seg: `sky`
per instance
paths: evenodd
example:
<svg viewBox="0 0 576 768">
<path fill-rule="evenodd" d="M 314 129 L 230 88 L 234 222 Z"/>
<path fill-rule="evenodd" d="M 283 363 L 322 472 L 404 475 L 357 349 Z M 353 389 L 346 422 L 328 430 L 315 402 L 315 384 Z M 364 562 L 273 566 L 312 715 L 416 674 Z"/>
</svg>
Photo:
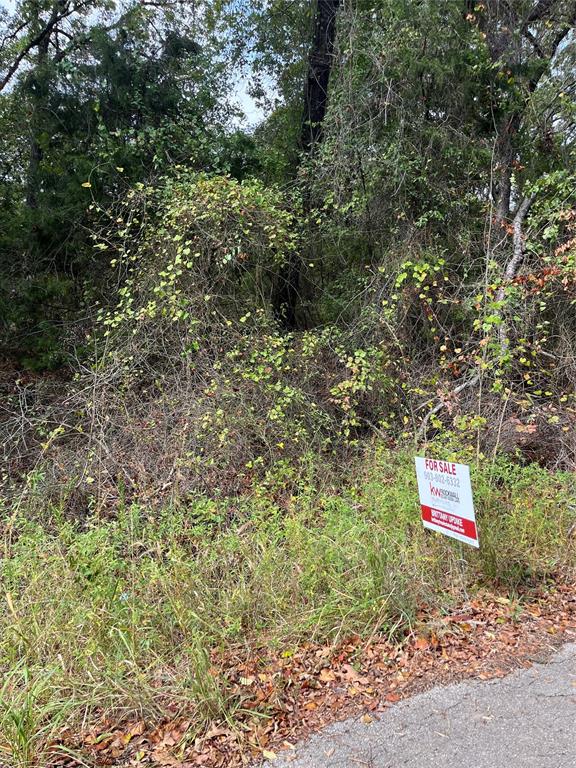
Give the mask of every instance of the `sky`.
<svg viewBox="0 0 576 768">
<path fill-rule="evenodd" d="M 245 120 L 240 120 L 238 124 L 242 127 L 250 127 L 258 124 L 264 119 L 265 113 L 248 92 L 249 84 L 249 75 L 244 75 L 235 82 L 234 92 L 236 101 L 246 116 Z"/>
</svg>

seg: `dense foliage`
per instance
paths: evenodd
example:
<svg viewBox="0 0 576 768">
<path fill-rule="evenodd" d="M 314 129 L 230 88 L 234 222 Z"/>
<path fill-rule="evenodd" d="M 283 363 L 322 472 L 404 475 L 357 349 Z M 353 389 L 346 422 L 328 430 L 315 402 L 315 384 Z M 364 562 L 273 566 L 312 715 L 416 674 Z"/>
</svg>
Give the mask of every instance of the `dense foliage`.
<svg viewBox="0 0 576 768">
<path fill-rule="evenodd" d="M 264 755 L 288 710 L 299 712 L 297 689 L 317 691 L 327 658 L 337 655 L 356 679 L 360 647 L 386 646 L 386 675 L 400 669 L 412 636 L 445 663 L 443 635 L 480 634 L 494 661 L 490 622 L 444 622 L 445 611 L 486 603 L 486 590 L 498 590 L 507 651 L 527 593 L 572 580 L 575 574 L 576 356 L 576 0 L 6 0 L 0 7 L 0 533 L 0 763 L 15 768 L 70 764 L 241 765 Z M 481 545 L 478 551 L 422 529 L 413 464 L 422 452 L 470 465 Z M 305 643 L 315 671 L 295 678 L 289 663 Z M 340 652 L 353 633 L 351 656 Z"/>
<path fill-rule="evenodd" d="M 573 466 L 576 366 L 575 34 L 575 5 L 569 0 L 415 2 L 402 0 L 198 4 L 21 0 L 4 13 L 0 57 L 0 109 L 3 143 L 0 216 L 1 336 L 10 364 L 44 373 L 32 398 L 29 383 L 7 386 L 6 442 L 12 479 L 40 463 L 61 489 L 63 481 L 116 498 L 125 483 L 135 493 L 237 491 L 268 472 L 288 473 L 313 454 L 331 463 L 361 448 L 371 434 L 387 440 L 452 432 L 484 453 L 502 447 L 549 465 Z M 262 108 L 258 125 L 246 128 L 237 106 L 251 96 Z M 50 382 L 75 375 L 64 397 Z"/>
</svg>

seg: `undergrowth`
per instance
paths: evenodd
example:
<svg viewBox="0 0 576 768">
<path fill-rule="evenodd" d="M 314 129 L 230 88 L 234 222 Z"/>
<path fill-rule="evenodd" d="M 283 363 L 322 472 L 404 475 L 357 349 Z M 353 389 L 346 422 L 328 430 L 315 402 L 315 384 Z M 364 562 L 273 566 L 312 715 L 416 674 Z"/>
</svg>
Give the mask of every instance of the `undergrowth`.
<svg viewBox="0 0 576 768">
<path fill-rule="evenodd" d="M 167 705 L 192 711 L 195 733 L 214 720 L 232 720 L 241 703 L 233 695 L 226 668 L 226 655 L 264 647 L 278 654 L 290 652 L 302 641 L 335 642 L 353 632 L 369 637 L 375 632 L 400 639 L 410 628 L 423 605 L 442 609 L 464 600 L 477 586 L 494 585 L 517 592 L 570 570 L 576 561 L 571 535 L 576 520 L 574 477 L 534 466 L 520 467 L 502 458 L 473 467 L 473 481 L 481 544 L 479 552 L 424 530 L 420 524 L 412 453 L 376 449 L 358 472 L 356 483 L 338 492 L 304 481 L 291 497 L 277 502 L 265 487 L 246 497 L 217 502 L 203 497 L 153 513 L 141 506 L 122 505 L 116 518 L 71 522 L 60 507 L 44 508 L 36 501 L 32 507 L 5 513 L 0 620 L 0 762 L 19 767 L 47 764 L 51 741 L 66 723 L 85 726 L 101 716 L 161 718 Z"/>
</svg>

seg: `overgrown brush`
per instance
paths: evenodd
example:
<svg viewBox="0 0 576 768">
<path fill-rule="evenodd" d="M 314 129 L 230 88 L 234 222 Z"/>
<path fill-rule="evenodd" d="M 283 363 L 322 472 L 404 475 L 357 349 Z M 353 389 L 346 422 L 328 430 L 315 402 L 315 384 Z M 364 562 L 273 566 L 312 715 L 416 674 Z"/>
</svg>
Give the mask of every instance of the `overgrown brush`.
<svg viewBox="0 0 576 768">
<path fill-rule="evenodd" d="M 285 486 L 303 470 L 312 454 L 334 464 L 355 450 L 359 437 L 381 422 L 398 401 L 394 362 L 381 343 L 357 345 L 354 335 L 336 327 L 300 333 L 286 333 L 270 311 L 271 296 L 277 288 L 272 266 L 284 263 L 297 248 L 298 234 L 293 212 L 298 201 L 254 181 L 241 184 L 229 178 L 182 173 L 155 188 L 137 187 L 114 213 L 111 225 L 95 239 L 95 248 L 110 251 L 121 281 L 117 306 L 104 308 L 74 383 L 49 403 L 22 401 L 20 388 L 15 392 L 6 427 L 11 479 L 31 475 L 55 501 L 67 497 L 71 518 L 86 517 L 94 507 L 113 511 L 126 496 L 148 504 L 164 504 L 202 491 L 214 497 L 244 492 L 272 471 L 276 478 L 283 473 Z"/>
<path fill-rule="evenodd" d="M 576 456 L 571 305 L 574 301 L 574 216 L 557 197 L 568 188 L 565 174 L 548 180 L 531 215 L 528 246 L 542 250 L 538 229 L 555 221 L 558 265 L 541 276 L 537 291 L 531 279 L 521 277 L 504 289 L 480 262 L 471 263 L 467 283 L 460 281 L 461 257 L 448 258 L 444 251 L 412 243 L 408 252 L 398 252 L 394 269 L 374 273 L 355 298 L 354 323 L 334 322 L 309 331 L 287 332 L 272 311 L 282 269 L 301 247 L 298 196 L 251 179 L 241 184 L 229 177 L 194 174 L 180 170 L 156 187 L 137 186 L 107 214 L 110 223 L 94 236 L 94 248 L 109 253 L 118 273 L 117 303 L 102 307 L 94 334 L 86 342 L 73 384 L 35 387 L 20 380 L 12 384 L 2 414 L 5 458 L 4 495 L 12 498 L 30 495 L 30 481 L 58 504 L 65 498 L 70 519 L 86 518 L 96 508 L 113 514 L 126 499 L 159 506 L 202 492 L 214 498 L 244 493 L 270 476 L 285 495 L 314 455 L 313 466 L 334 477 L 364 448 L 364 437 L 376 434 L 392 441 L 456 431 L 479 452 L 496 453 L 500 448 L 550 467 L 572 468 Z M 340 215 L 328 205 L 311 216 Z M 506 315 L 507 345 L 503 351 L 501 334 Z"/>
<path fill-rule="evenodd" d="M 410 628 L 423 606 L 446 607 L 462 600 L 478 586 L 498 584 L 515 591 L 570 571 L 576 563 L 572 532 L 576 521 L 574 477 L 551 474 L 536 466 L 521 469 L 505 460 L 483 463 L 472 472 L 481 543 L 479 553 L 424 530 L 420 524 L 412 453 L 378 449 L 359 471 L 356 484 L 338 490 L 320 489 L 305 480 L 281 507 L 263 486 L 254 496 L 217 502 L 201 497 L 158 512 L 135 504 L 120 507 L 116 520 L 71 522 L 62 508 L 21 509 L 5 522 L 0 625 L 0 662 L 3 678 L 0 742 L 15 766 L 34 765 L 32 756 L 64 721 L 89 722 L 102 714 L 161 717 L 167 704 L 192 707 L 196 732 L 211 719 L 233 719 L 238 702 L 222 659 L 228 650 L 267 646 L 282 654 L 302 641 L 334 642 L 351 633 L 400 637 Z"/>
</svg>

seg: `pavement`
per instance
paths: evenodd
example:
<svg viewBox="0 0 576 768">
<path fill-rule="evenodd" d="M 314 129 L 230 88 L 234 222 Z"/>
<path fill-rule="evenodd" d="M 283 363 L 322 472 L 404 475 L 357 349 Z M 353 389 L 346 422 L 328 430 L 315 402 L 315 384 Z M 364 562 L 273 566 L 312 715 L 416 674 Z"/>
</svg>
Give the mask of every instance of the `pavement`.
<svg viewBox="0 0 576 768">
<path fill-rule="evenodd" d="M 331 725 L 298 746 L 294 752 L 278 754 L 278 758 L 265 764 L 269 768 L 421 768 L 576 768 L 576 643 L 565 646 L 545 663 L 516 671 L 504 678 L 484 682 L 477 680 L 432 689 L 396 704 L 371 723 L 353 719 Z"/>
</svg>

